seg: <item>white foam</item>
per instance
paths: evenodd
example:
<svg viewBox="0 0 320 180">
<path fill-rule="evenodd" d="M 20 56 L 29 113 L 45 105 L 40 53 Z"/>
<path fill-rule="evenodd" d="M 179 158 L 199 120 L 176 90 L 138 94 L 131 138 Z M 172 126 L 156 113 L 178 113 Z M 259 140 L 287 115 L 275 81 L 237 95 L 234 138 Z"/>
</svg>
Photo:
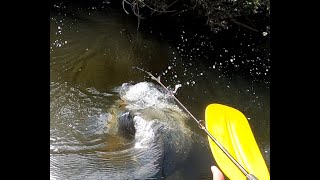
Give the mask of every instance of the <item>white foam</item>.
<svg viewBox="0 0 320 180">
<path fill-rule="evenodd" d="M 152 125 L 154 122 L 145 120 L 139 116 L 135 116 L 134 118 L 135 128 L 136 129 L 135 138 L 137 140 L 135 143 L 135 148 L 148 148 L 152 142 L 155 136 L 155 133 L 152 127 Z"/>
<path fill-rule="evenodd" d="M 166 94 L 159 91 L 152 83 L 145 82 L 141 82 L 134 85 L 124 84 L 122 86 L 120 95 L 121 95 L 124 100 L 128 102 L 127 108 L 132 109 L 142 109 L 153 106 L 161 108 L 168 107 L 171 105 L 168 102 L 169 96 Z"/>
</svg>

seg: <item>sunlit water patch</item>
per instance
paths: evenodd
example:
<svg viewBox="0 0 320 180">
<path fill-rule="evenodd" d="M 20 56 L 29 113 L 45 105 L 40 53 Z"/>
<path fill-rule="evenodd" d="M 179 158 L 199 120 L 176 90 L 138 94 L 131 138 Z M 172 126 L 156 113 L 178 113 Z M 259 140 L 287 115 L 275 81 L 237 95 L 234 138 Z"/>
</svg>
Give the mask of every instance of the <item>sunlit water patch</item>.
<svg viewBox="0 0 320 180">
<path fill-rule="evenodd" d="M 51 97 L 50 116 L 51 120 L 50 129 L 50 178 L 55 179 L 133 179 L 160 178 L 174 175 L 176 170 L 187 160 L 189 155 L 192 150 L 191 145 L 193 142 L 206 147 L 205 142 L 199 137 L 193 134 L 186 122 L 188 117 L 184 112 L 175 105 L 168 95 L 164 93 L 151 83 L 142 82 L 135 85 L 126 83 L 119 87 L 114 88 L 110 93 L 100 92 L 92 88 L 82 89 L 68 85 L 68 83 L 51 83 Z M 126 126 L 126 124 L 120 125 L 122 116 L 129 116 L 129 113 L 134 113 L 132 119 L 125 117 L 124 121 L 132 121 L 135 133 L 133 138 L 129 138 L 120 133 L 121 126 Z M 125 101 L 127 111 L 123 111 L 114 99 L 121 99 Z M 194 141 L 195 137 L 198 141 Z"/>
</svg>

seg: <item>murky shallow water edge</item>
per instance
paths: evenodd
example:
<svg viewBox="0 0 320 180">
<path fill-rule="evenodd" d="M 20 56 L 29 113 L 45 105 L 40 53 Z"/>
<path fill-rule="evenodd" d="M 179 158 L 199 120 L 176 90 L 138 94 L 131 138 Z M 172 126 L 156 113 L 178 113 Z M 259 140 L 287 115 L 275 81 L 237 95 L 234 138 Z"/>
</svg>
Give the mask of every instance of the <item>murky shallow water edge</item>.
<svg viewBox="0 0 320 180">
<path fill-rule="evenodd" d="M 160 75 L 163 82 L 172 87 L 176 84 L 182 84 L 176 95 L 195 116 L 204 119 L 204 108 L 211 103 L 220 103 L 232 106 L 243 112 L 247 117 L 260 148 L 269 166 L 270 142 L 269 126 L 270 114 L 269 86 L 259 82 L 250 82 L 236 76 L 230 80 L 218 67 L 204 65 L 199 62 L 193 62 L 185 58 L 179 49 L 162 40 L 158 40 L 136 30 L 136 22 L 121 12 L 109 9 L 104 12 L 85 9 L 74 9 L 76 10 L 51 12 L 50 29 L 50 156 L 50 171 L 52 178 L 57 177 L 64 179 L 71 175 L 79 175 L 78 178 L 125 178 L 127 176 L 117 177 L 121 175 L 129 175 L 135 172 L 133 166 L 140 162 L 136 159 L 128 159 L 129 152 L 114 153 L 131 144 L 125 140 L 113 135 L 105 128 L 106 120 L 112 115 L 110 111 L 119 97 L 114 89 L 123 83 L 132 82 L 151 81 L 146 75 L 131 68 L 136 66 L 152 72 L 156 75 Z M 189 124 L 191 128 L 199 137 L 199 142 L 182 170 L 175 172 L 172 178 L 179 179 L 211 179 L 210 166 L 215 162 L 207 160 L 212 158 L 205 138 L 192 120 Z M 68 155 L 70 161 L 66 162 L 59 160 Z M 138 159 L 141 152 L 135 152 Z"/>
</svg>

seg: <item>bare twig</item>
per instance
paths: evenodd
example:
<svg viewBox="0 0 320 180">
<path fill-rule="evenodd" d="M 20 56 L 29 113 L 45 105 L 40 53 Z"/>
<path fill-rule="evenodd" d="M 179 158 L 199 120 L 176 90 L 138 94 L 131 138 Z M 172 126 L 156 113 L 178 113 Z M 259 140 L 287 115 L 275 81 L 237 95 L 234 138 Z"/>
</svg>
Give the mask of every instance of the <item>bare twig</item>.
<svg viewBox="0 0 320 180">
<path fill-rule="evenodd" d="M 140 0 L 141 3 L 150 9 L 154 11 L 162 13 L 165 12 L 175 12 L 175 10 L 170 11 L 164 10 L 158 10 L 151 7 L 145 3 L 141 1 Z"/>
<path fill-rule="evenodd" d="M 244 24 L 237 21 L 233 18 L 230 16 L 229 15 L 229 19 L 234 23 L 238 25 L 246 28 L 253 31 L 258 32 L 259 32 L 259 31 L 249 26 Z"/>
<path fill-rule="evenodd" d="M 123 3 L 126 3 L 130 5 L 132 5 L 130 3 L 125 0 L 123 0 L 122 3 L 123 10 L 127 13 L 125 14 L 130 14 L 126 11 L 125 7 L 125 4 Z"/>
</svg>

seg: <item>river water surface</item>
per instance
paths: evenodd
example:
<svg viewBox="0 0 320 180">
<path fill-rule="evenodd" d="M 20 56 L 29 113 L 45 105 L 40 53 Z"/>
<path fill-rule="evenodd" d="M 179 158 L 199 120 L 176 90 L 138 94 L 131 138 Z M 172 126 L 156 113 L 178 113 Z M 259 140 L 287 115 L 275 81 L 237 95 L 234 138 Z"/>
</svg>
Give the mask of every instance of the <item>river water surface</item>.
<svg viewBox="0 0 320 180">
<path fill-rule="evenodd" d="M 215 54 L 216 59 L 204 56 L 206 52 L 202 50 L 203 46 L 214 42 L 196 34 L 188 34 L 188 28 L 180 32 L 181 42 L 174 44 L 141 31 L 137 30 L 137 21 L 123 12 L 107 8 L 102 11 L 95 7 L 83 8 L 67 7 L 62 4 L 56 4 L 50 15 L 50 179 L 119 179 L 142 178 L 144 173 L 138 174 L 136 167 L 144 167 L 140 161 L 130 159 L 130 151 L 124 151 L 128 143 L 126 139 L 110 133 L 106 126 L 107 120 L 112 117 L 112 109 L 119 98 L 117 90 L 123 83 L 137 83 L 147 81 L 152 82 L 148 75 L 132 67 L 138 67 L 146 70 L 160 77 L 164 84 L 173 88 L 178 84 L 182 86 L 176 91 L 176 97 L 199 119 L 204 119 L 204 108 L 211 103 L 219 103 L 231 106 L 243 112 L 246 116 L 269 169 L 270 165 L 270 102 L 269 75 L 270 65 L 268 57 L 262 56 L 249 57 L 244 51 L 236 55 L 232 54 L 232 48 L 226 48 L 222 47 L 218 50 L 211 49 L 210 54 Z M 182 168 L 171 169 L 172 173 L 166 179 L 213 179 L 209 167 L 215 164 L 210 151 L 206 137 L 191 119 L 187 124 L 197 137 L 192 149 Z M 226 70 L 225 66 L 231 66 L 236 69 L 247 65 L 248 74 L 256 75 L 260 78 L 246 78 Z M 243 45 L 248 49 L 252 51 L 263 48 L 254 42 Z M 202 43 L 186 47 L 190 38 L 203 39 Z M 226 61 L 222 61 L 221 57 L 228 56 Z M 131 165 L 122 165 L 127 163 Z"/>
</svg>

